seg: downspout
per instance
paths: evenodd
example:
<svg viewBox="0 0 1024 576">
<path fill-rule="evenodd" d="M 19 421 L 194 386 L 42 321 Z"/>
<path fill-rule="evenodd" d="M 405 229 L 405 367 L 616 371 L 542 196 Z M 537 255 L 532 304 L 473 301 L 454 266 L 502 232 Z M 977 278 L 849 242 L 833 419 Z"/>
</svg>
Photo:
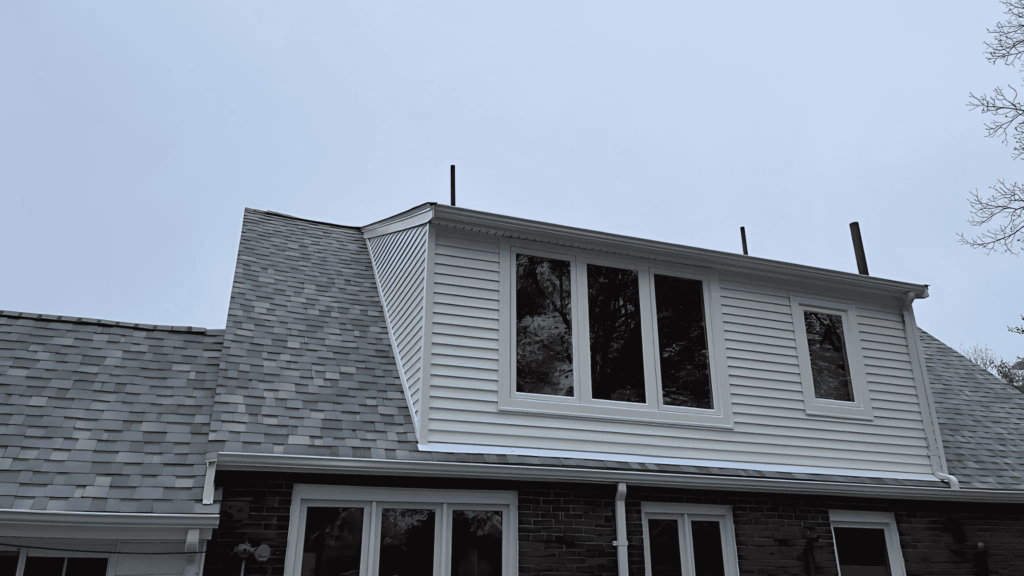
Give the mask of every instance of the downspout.
<svg viewBox="0 0 1024 576">
<path fill-rule="evenodd" d="M 627 488 L 625 483 L 618 483 L 615 499 L 615 511 L 616 539 L 613 543 L 617 551 L 618 576 L 628 576 L 628 566 L 626 524 L 625 500 Z"/>
<path fill-rule="evenodd" d="M 934 441 L 933 449 L 938 453 L 941 449 L 941 439 L 940 432 L 937 427 L 926 369 L 924 356 L 918 341 L 917 328 L 912 309 L 912 305 L 917 296 L 914 292 L 908 290 L 903 310 L 904 321 L 907 333 L 908 343 L 915 348 L 911 353 L 916 354 L 922 377 L 922 386 L 925 394 L 922 400 L 929 406 L 922 412 L 928 415 L 930 421 L 928 425 L 932 428 Z M 940 480 L 949 484 L 951 490 L 959 490 L 959 483 L 957 478 L 943 471 L 941 461 L 938 455 L 931 461 L 933 475 Z M 928 295 L 926 287 L 924 298 Z"/>
</svg>

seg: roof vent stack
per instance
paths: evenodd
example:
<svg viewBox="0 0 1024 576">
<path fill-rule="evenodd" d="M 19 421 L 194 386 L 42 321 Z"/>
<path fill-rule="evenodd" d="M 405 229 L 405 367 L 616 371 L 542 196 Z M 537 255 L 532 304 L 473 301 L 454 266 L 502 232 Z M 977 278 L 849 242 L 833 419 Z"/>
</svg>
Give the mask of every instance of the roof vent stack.
<svg viewBox="0 0 1024 576">
<path fill-rule="evenodd" d="M 450 172 L 451 194 L 451 206 L 456 206 L 456 200 L 455 177 L 455 165 L 451 165 Z"/>
<path fill-rule="evenodd" d="M 740 227 L 742 246 L 744 256 L 748 254 L 747 242 L 745 232 L 745 227 Z"/>
<path fill-rule="evenodd" d="M 858 273 L 862 275 L 869 275 L 862 239 L 858 222 L 850 222 L 850 227 L 858 269 Z"/>
</svg>

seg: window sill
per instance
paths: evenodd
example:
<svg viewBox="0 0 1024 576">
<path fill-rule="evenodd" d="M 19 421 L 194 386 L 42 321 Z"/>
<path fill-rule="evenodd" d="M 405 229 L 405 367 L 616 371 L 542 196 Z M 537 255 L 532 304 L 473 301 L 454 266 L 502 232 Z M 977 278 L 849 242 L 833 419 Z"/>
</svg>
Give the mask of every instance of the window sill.
<svg viewBox="0 0 1024 576">
<path fill-rule="evenodd" d="M 846 419 L 866 421 L 873 421 L 873 415 L 870 409 L 858 405 L 852 406 L 846 406 L 831 404 L 809 403 L 805 405 L 805 412 L 808 416 L 820 418 L 837 419 Z"/>
<path fill-rule="evenodd" d="M 595 420 L 670 426 L 688 426 L 733 429 L 731 414 L 723 414 L 720 409 L 715 411 L 683 408 L 676 410 L 655 408 L 647 406 L 635 408 L 611 405 L 583 404 L 575 402 L 537 400 L 517 397 L 499 399 L 498 411 L 503 412 L 542 415 L 546 417 L 559 416 Z"/>
</svg>

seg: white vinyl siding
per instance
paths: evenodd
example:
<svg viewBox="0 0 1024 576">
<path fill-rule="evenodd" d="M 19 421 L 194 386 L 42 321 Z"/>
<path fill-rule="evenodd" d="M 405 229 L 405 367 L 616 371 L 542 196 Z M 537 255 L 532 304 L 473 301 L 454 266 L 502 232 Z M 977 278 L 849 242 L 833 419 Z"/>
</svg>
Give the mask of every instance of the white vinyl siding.
<svg viewBox="0 0 1024 576">
<path fill-rule="evenodd" d="M 498 409 L 499 303 L 500 244 L 495 236 L 471 235 L 440 228 L 436 237 L 434 280 L 435 304 L 430 334 L 433 340 L 430 383 L 430 443 L 493 446 L 528 449 L 576 451 L 672 458 L 857 470 L 884 473 L 931 475 L 928 447 L 901 317 L 898 312 L 856 307 L 874 420 L 869 422 L 810 417 L 805 413 L 790 300 L 784 291 L 721 280 L 721 309 L 711 312 L 722 315 L 733 420 L 732 429 L 676 425 Z"/>
<path fill-rule="evenodd" d="M 425 282 L 428 224 L 368 239 L 368 244 L 383 302 L 389 328 L 402 375 L 403 383 L 406 387 L 414 421 L 418 423 L 421 403 L 422 357 L 424 341 Z"/>
</svg>

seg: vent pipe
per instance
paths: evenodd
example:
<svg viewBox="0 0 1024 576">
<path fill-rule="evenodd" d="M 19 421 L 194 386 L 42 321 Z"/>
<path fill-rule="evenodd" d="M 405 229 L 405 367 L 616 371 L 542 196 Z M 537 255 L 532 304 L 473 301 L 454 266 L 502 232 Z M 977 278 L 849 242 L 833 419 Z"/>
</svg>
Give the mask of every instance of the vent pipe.
<svg viewBox="0 0 1024 576">
<path fill-rule="evenodd" d="M 867 263 L 858 221 L 850 223 L 850 227 L 858 269 L 858 273 L 862 275 L 869 275 Z"/>
<path fill-rule="evenodd" d="M 451 195 L 451 206 L 456 206 L 456 200 L 455 177 L 455 165 L 451 165 L 450 171 Z"/>
<path fill-rule="evenodd" d="M 744 255 L 748 255 L 747 242 L 745 232 L 745 228 L 741 226 L 740 228 L 742 245 L 743 253 Z"/>
</svg>

